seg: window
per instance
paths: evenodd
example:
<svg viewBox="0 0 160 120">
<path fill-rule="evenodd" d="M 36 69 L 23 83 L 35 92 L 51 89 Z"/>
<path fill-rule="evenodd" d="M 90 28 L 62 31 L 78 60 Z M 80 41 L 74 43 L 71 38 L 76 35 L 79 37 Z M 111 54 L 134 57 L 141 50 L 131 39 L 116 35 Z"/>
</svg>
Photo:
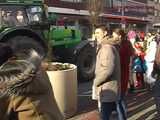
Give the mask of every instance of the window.
<svg viewBox="0 0 160 120">
<path fill-rule="evenodd" d="M 59 1 L 71 2 L 85 2 L 87 0 L 61 0 Z"/>
<path fill-rule="evenodd" d="M 41 7 L 42 6 L 31 6 L 26 9 L 28 16 L 30 22 L 42 22 L 43 20 L 43 11 Z"/>
<path fill-rule="evenodd" d="M 105 6 L 108 7 L 113 7 L 113 0 L 105 0 Z"/>
<path fill-rule="evenodd" d="M 158 11 L 156 9 L 154 12 L 154 16 L 158 16 Z"/>
<path fill-rule="evenodd" d="M 158 2 L 158 0 L 153 0 L 156 2 Z"/>
<path fill-rule="evenodd" d="M 1 21 L 0 19 L 2 25 L 7 26 L 24 26 L 26 25 L 28 21 L 26 13 L 24 8 L 17 6 L 7 7 L 9 6 L 1 6 L 0 13 L 0 17 Z"/>
<path fill-rule="evenodd" d="M 74 2 L 76 0 L 60 0 L 63 1 L 70 2 Z"/>
</svg>

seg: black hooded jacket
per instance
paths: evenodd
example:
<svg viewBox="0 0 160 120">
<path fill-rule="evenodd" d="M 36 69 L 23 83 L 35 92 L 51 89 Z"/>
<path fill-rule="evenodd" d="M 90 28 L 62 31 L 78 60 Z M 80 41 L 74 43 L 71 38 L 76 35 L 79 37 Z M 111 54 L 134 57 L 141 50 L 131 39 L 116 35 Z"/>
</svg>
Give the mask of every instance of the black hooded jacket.
<svg viewBox="0 0 160 120">
<path fill-rule="evenodd" d="M 8 59 L 5 63 L 0 66 L 0 96 L 9 95 L 16 95 L 25 93 L 25 89 L 27 88 L 28 84 L 30 84 L 32 81 L 41 63 L 41 58 L 36 51 L 32 49 L 33 50 L 21 51 L 17 52 L 17 53 Z"/>
</svg>

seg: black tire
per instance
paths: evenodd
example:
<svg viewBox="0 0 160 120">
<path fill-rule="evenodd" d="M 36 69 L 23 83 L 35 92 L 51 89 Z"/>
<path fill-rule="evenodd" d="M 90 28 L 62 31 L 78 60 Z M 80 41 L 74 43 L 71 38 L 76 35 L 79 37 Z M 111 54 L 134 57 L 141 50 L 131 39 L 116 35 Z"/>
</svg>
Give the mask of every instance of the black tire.
<svg viewBox="0 0 160 120">
<path fill-rule="evenodd" d="M 94 75 L 96 60 L 96 54 L 95 50 L 96 52 L 95 48 L 94 48 L 89 44 L 87 45 L 83 48 L 82 49 L 77 57 L 77 63 L 78 77 L 80 81 L 87 81 L 93 79 Z"/>
<path fill-rule="evenodd" d="M 16 36 L 12 38 L 6 41 L 6 42 L 10 44 L 14 51 L 15 52 L 21 50 L 27 49 L 31 49 L 31 48 L 37 51 L 41 56 L 45 56 L 45 48 L 40 44 L 41 43 L 32 38 L 27 36 Z"/>
</svg>

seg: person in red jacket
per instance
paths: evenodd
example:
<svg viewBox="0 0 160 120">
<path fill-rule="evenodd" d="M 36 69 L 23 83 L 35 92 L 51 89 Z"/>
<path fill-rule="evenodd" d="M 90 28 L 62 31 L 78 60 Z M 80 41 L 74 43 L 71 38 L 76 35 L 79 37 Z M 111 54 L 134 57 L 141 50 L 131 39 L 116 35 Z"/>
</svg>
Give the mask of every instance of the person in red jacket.
<svg viewBox="0 0 160 120">
<path fill-rule="evenodd" d="M 120 53 L 121 69 L 121 91 L 123 95 L 124 96 L 125 96 L 128 89 L 129 76 L 129 72 L 130 66 L 129 68 L 131 57 L 132 56 L 134 55 L 134 47 L 133 49 L 131 42 L 129 40 L 128 41 L 125 33 L 123 30 L 120 32 L 122 41 L 121 44 L 120 49 Z"/>
</svg>

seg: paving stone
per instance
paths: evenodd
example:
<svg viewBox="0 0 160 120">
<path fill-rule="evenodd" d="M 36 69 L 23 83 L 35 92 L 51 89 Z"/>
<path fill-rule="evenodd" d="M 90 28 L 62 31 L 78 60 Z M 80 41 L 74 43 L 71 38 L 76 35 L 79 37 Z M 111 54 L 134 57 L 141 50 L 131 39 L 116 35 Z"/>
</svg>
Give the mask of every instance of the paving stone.
<svg viewBox="0 0 160 120">
<path fill-rule="evenodd" d="M 126 96 L 127 110 L 127 120 L 157 120 L 156 117 L 156 107 L 154 101 L 151 94 L 152 94 L 151 91 L 150 91 L 146 89 L 139 89 L 132 93 L 129 93 L 127 97 Z M 68 120 L 100 120 L 100 118 L 97 109 L 97 102 L 92 100 L 91 97 L 91 83 L 83 83 L 80 87 L 79 85 L 78 102 L 78 107 L 77 114 Z M 113 113 L 111 117 L 111 120 L 118 120 L 116 119 L 117 115 L 116 112 Z"/>
</svg>

